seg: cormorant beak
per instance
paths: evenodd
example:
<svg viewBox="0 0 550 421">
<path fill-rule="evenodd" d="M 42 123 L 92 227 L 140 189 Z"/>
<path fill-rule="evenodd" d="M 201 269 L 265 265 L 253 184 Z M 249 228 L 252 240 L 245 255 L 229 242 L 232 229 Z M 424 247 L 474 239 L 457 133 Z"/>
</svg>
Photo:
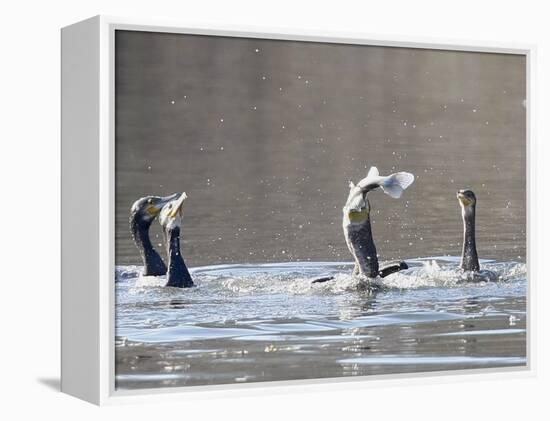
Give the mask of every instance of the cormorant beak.
<svg viewBox="0 0 550 421">
<path fill-rule="evenodd" d="M 168 203 L 181 197 L 182 193 L 177 193 L 161 198 L 161 199 L 157 205 L 156 203 L 156 207 L 160 210 Z"/>
<path fill-rule="evenodd" d="M 174 218 L 178 215 L 177 214 L 182 212 L 182 207 L 184 202 L 187 198 L 187 195 L 184 191 L 180 196 L 174 203 L 173 206 L 168 215 L 169 217 Z"/>
<path fill-rule="evenodd" d="M 463 192 L 463 190 L 459 190 L 456 195 L 457 197 L 457 198 L 462 206 L 466 206 L 468 205 L 468 201 Z"/>
<path fill-rule="evenodd" d="M 176 193 L 169 196 L 163 197 L 155 203 L 150 204 L 148 208 L 147 207 L 147 211 L 151 216 L 156 217 L 160 212 L 165 205 L 170 202 L 179 198 L 180 198 L 181 194 L 182 193 Z"/>
</svg>

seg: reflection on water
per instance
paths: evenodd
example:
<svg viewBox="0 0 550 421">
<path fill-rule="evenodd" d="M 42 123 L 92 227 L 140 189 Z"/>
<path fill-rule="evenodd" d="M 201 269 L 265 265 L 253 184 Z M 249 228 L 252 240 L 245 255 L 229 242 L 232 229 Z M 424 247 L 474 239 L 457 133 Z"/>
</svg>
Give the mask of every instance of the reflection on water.
<svg viewBox="0 0 550 421">
<path fill-rule="evenodd" d="M 411 269 L 385 278 L 386 288 L 376 294 L 358 290 L 358 283 L 348 275 L 352 265 L 326 263 L 247 265 L 230 265 L 195 268 L 192 272 L 197 287 L 185 290 L 159 287 L 163 279 L 139 278 L 139 267 L 119 267 L 117 271 L 116 388 L 124 389 L 314 378 L 526 365 L 526 271 L 524 263 L 483 262 L 483 267 L 495 271 L 501 279 L 494 283 L 464 284 L 455 261 L 448 259 L 410 261 Z M 336 280 L 321 284 L 311 284 L 311 278 L 326 274 L 335 276 Z"/>
</svg>

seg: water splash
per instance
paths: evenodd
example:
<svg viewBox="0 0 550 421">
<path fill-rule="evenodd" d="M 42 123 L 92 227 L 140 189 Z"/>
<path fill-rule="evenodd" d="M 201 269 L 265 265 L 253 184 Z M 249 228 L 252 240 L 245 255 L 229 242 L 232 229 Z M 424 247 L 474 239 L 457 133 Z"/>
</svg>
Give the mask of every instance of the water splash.
<svg viewBox="0 0 550 421">
<path fill-rule="evenodd" d="M 197 267 L 190 270 L 197 287 L 187 289 L 165 288 L 165 277 L 141 277 L 139 266 L 118 267 L 116 289 L 117 385 L 166 385 L 158 376 L 172 370 L 182 375 L 173 381 L 204 383 L 204 367 L 217 367 L 209 375 L 212 382 L 218 383 L 261 379 L 265 372 L 280 379 L 303 378 L 318 372 L 319 363 L 324 367 L 323 372 L 332 367 L 332 376 L 371 374 L 375 365 L 382 374 L 408 366 L 407 371 L 434 368 L 480 367 L 518 365 L 525 364 L 526 310 L 526 267 L 522 263 L 483 261 L 482 267 L 499 274 L 499 282 L 465 283 L 459 269 L 459 258 L 408 259 L 409 269 L 383 278 L 384 288 L 375 292 L 363 289 L 365 284 L 351 276 L 353 264 L 348 262 L 309 262 L 225 265 Z M 332 281 L 312 285 L 312 280 L 323 276 L 335 276 Z M 129 379 L 128 374 L 142 377 Z M 502 356 L 503 346 L 509 351 Z M 293 367 L 286 372 L 280 367 Z"/>
<path fill-rule="evenodd" d="M 368 289 L 364 281 L 351 276 L 353 264 L 348 262 L 291 262 L 293 263 L 243 264 L 204 266 L 191 269 L 191 273 L 196 284 L 195 288 L 183 290 L 168 288 L 163 288 L 166 295 L 214 295 L 287 294 L 297 295 L 306 294 L 338 294 L 350 292 L 360 292 Z M 472 287 L 483 288 L 488 282 L 468 283 L 468 276 L 459 270 L 457 258 L 445 257 L 435 257 L 407 261 L 410 267 L 406 270 L 391 275 L 383 279 L 376 280 L 377 285 L 385 289 L 406 290 L 424 288 L 441 288 Z M 145 293 L 148 288 L 159 288 L 165 286 L 165 277 L 142 277 L 138 266 L 117 267 L 116 276 L 117 282 L 132 282 L 131 293 Z M 511 283 L 526 279 L 526 265 L 522 263 L 506 262 L 482 261 L 482 270 L 490 271 L 496 274 L 498 283 Z M 322 276 L 334 276 L 333 280 L 324 283 L 312 284 L 312 280 Z"/>
<path fill-rule="evenodd" d="M 495 281 L 503 283 L 510 282 L 514 282 L 526 278 L 526 265 L 522 263 L 510 262 L 502 262 L 482 261 L 481 276 L 475 283 L 470 283 L 471 278 L 471 274 L 465 273 L 460 270 L 457 263 L 452 259 L 443 260 L 439 259 L 423 260 L 419 264 L 414 262 L 408 270 L 399 272 L 384 279 L 384 286 L 389 288 L 408 289 L 432 287 L 437 287 L 441 288 L 450 287 L 464 287 L 464 285 L 482 287 L 494 279 Z"/>
</svg>

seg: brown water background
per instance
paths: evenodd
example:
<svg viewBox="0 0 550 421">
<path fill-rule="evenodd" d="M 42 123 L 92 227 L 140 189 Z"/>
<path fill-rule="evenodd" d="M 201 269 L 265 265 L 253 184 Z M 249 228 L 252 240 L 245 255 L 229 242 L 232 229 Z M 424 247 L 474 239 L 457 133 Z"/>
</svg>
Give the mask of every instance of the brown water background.
<svg viewBox="0 0 550 421">
<path fill-rule="evenodd" d="M 341 229 L 341 208 L 348 194 L 348 180 L 359 181 L 373 164 L 384 174 L 404 169 L 415 174 L 417 180 L 399 201 L 378 193 L 371 194 L 375 239 L 381 259 L 460 254 L 462 230 L 456 190 L 471 187 L 478 196 L 478 249 L 481 257 L 524 262 L 526 251 L 526 64 L 524 56 L 514 55 L 200 36 L 124 31 L 116 33 L 116 264 L 139 264 L 139 258 L 128 229 L 128 210 L 135 199 L 150 194 L 166 195 L 178 191 L 188 192 L 183 231 L 183 250 L 189 266 L 223 263 L 350 260 Z M 151 234 L 159 249 L 162 240 L 156 223 Z"/>
</svg>

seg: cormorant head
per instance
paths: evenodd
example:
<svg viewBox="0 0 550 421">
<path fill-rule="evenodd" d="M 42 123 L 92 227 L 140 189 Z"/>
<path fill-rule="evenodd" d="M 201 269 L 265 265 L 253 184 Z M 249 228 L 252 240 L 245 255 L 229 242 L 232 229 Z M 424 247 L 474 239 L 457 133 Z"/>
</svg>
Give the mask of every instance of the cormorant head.
<svg viewBox="0 0 550 421">
<path fill-rule="evenodd" d="M 469 190 L 459 190 L 457 193 L 457 200 L 458 198 L 460 204 L 463 209 L 470 209 L 476 206 L 476 197 L 473 191 Z"/>
<path fill-rule="evenodd" d="M 169 232 L 181 226 L 183 213 L 183 202 L 187 199 L 187 195 L 184 191 L 179 197 L 172 200 L 165 204 L 160 213 L 159 220 L 160 223 L 165 232 Z"/>
<path fill-rule="evenodd" d="M 144 224 L 150 224 L 160 213 L 163 207 L 168 203 L 181 197 L 181 193 L 177 193 L 172 195 L 164 197 L 154 196 L 147 196 L 139 199 L 132 205 L 130 214 L 133 221 Z"/>
<path fill-rule="evenodd" d="M 350 181 L 349 186 L 350 190 L 347 201 L 343 209 L 344 216 L 349 218 L 350 223 L 362 223 L 368 219 L 370 211 L 370 205 L 367 197 L 367 193 L 361 188 Z"/>
</svg>

